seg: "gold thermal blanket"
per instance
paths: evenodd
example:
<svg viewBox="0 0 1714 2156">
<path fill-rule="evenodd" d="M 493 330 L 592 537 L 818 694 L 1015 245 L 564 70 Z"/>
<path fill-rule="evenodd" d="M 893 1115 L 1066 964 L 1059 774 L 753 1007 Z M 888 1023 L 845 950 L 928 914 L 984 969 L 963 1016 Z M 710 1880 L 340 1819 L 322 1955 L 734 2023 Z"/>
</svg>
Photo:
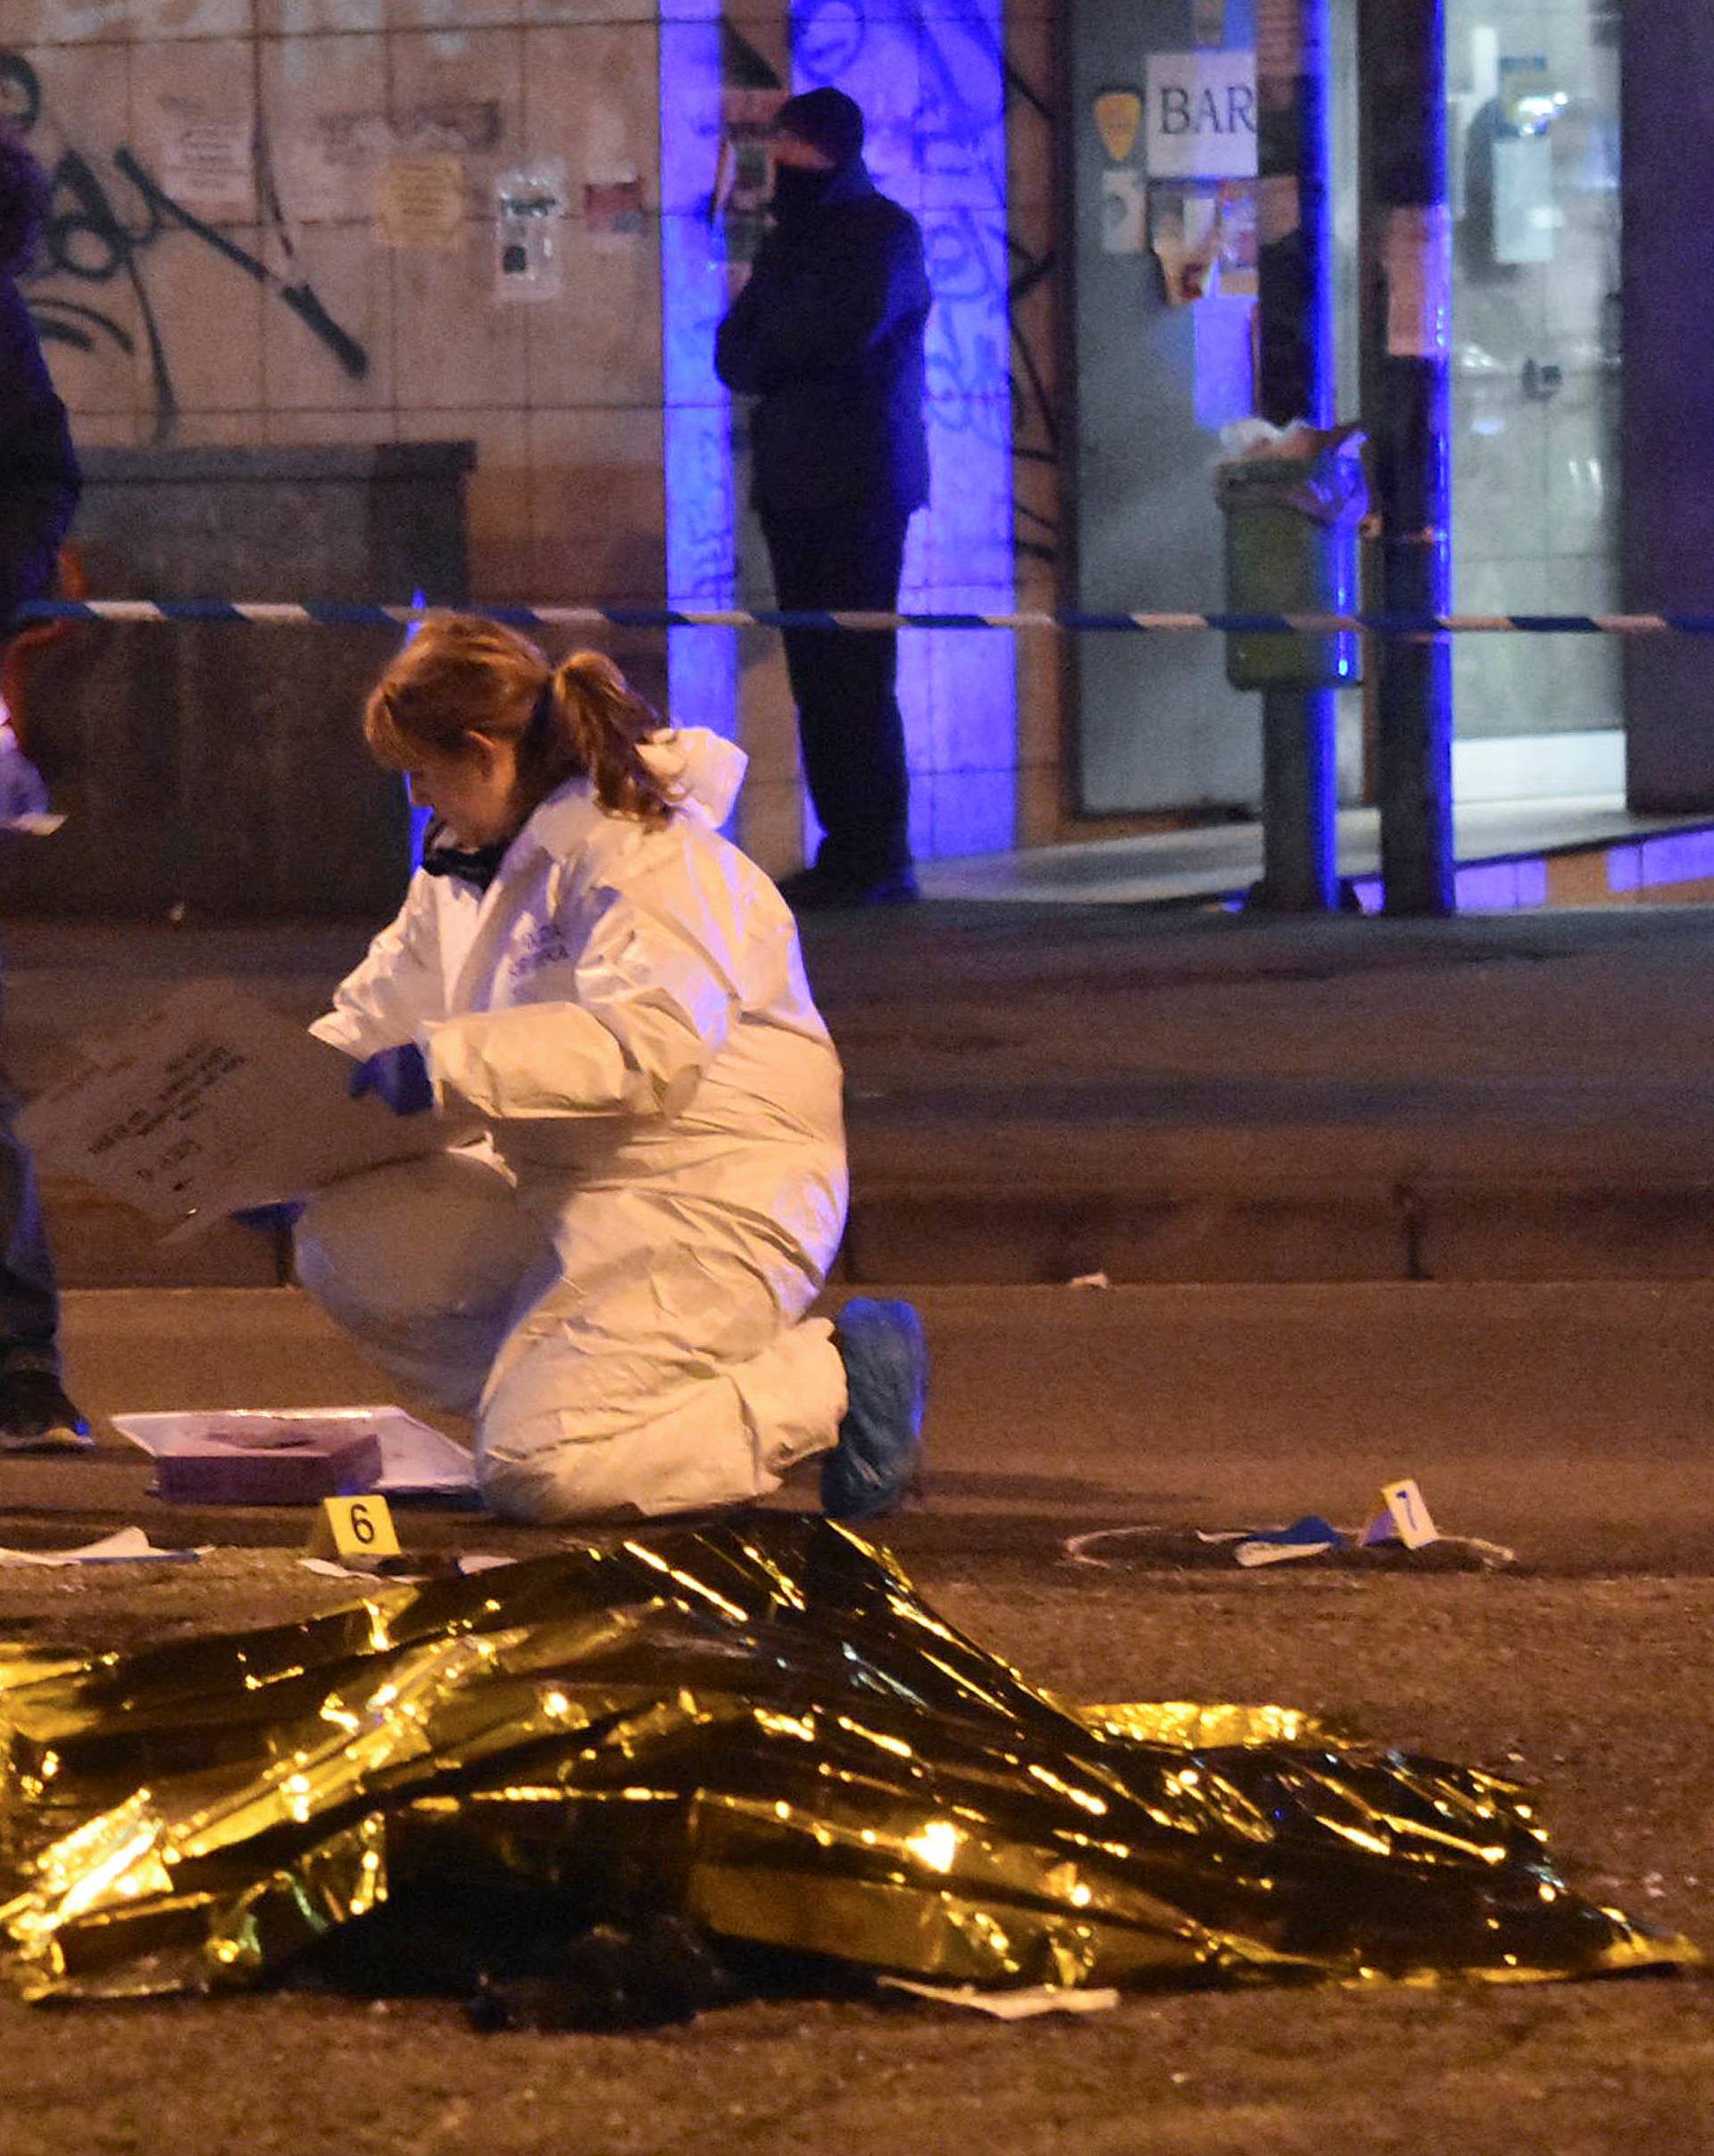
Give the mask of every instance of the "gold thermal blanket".
<svg viewBox="0 0 1714 2156">
<path fill-rule="evenodd" d="M 542 1932 L 681 1919 L 715 1943 L 935 1981 L 994 1986 L 1257 1978 L 1521 1980 L 1691 1962 L 1696 1952 L 1568 1889 L 1522 1788 L 1477 1770 L 1385 1752 L 1286 1708 L 1184 1704 L 1077 1708 L 1036 1687 L 936 1614 L 887 1556 L 828 1522 L 761 1514 L 704 1528 L 658 1528 L 452 1581 L 376 1586 L 361 1602 L 306 1622 L 83 1660 L 11 1648 L 0 1666 L 5 1875 L 0 1937 L 12 1984 L 27 1997 L 102 1996 L 290 1981 L 337 1941 L 403 1912 Z"/>
</svg>

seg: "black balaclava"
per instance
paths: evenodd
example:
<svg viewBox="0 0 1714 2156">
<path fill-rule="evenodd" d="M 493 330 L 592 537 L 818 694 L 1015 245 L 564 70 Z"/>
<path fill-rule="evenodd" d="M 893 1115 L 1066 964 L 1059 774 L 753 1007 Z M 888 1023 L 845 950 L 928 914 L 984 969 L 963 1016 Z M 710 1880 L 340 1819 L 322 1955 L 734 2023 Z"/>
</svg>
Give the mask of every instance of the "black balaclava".
<svg viewBox="0 0 1714 2156">
<path fill-rule="evenodd" d="M 861 160 L 864 138 L 864 117 L 855 102 L 836 87 L 825 87 L 791 97 L 780 107 L 773 124 L 773 132 L 789 134 L 833 160 L 830 169 L 819 171 L 781 164 L 776 168 L 772 205 L 777 219 L 786 222 L 820 204 L 838 173 Z"/>
</svg>

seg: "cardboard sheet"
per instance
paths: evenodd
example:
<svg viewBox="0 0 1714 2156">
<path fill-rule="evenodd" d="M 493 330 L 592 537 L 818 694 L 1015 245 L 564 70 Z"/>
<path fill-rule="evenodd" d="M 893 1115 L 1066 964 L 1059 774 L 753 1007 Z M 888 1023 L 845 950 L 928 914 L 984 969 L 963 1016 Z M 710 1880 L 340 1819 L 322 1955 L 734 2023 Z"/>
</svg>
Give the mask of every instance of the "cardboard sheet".
<svg viewBox="0 0 1714 2156">
<path fill-rule="evenodd" d="M 204 981 L 189 985 L 124 1034 L 78 1044 L 78 1068 L 25 1107 L 17 1128 L 44 1170 L 94 1186 L 153 1218 L 173 1241 L 194 1235 L 235 1211 L 295 1198 L 360 1170 L 437 1151 L 476 1135 L 480 1125 L 430 1112 L 400 1119 L 373 1096 L 354 1102 L 347 1093 L 352 1061 L 260 1000 L 228 982 Z"/>
</svg>

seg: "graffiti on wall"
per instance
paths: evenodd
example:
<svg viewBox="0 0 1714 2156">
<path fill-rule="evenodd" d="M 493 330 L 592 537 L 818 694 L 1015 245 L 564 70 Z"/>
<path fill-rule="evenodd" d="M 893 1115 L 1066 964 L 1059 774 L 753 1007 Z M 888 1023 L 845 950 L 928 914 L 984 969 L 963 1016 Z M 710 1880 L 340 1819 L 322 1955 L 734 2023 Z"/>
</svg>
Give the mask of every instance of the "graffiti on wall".
<svg viewBox="0 0 1714 2156">
<path fill-rule="evenodd" d="M 291 233 L 262 156 L 259 173 L 265 228 L 279 247 L 280 272 L 176 198 L 126 145 L 116 147 L 104 168 L 69 144 L 56 155 L 42 153 L 53 189 L 37 265 L 25 285 L 30 311 L 43 341 L 92 352 L 104 345 L 129 358 L 137 340 L 104 296 L 128 288 L 134 301 L 146 358 L 156 439 L 169 438 L 179 411 L 170 345 L 150 294 L 151 255 L 168 233 L 186 232 L 298 318 L 343 372 L 355 379 L 366 375 L 370 361 L 362 345 L 334 320 L 296 261 Z M 0 48 L 0 109 L 28 140 L 48 121 L 38 76 L 24 54 Z"/>
</svg>

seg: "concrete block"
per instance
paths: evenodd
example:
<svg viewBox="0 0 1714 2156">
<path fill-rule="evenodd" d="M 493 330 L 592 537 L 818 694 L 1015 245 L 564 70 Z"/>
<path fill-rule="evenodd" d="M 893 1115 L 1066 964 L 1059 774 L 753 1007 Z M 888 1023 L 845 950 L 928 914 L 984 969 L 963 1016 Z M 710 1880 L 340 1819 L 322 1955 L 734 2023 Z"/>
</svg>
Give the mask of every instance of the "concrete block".
<svg viewBox="0 0 1714 2156">
<path fill-rule="evenodd" d="M 1401 1279 L 1410 1276 L 1406 1213 L 1391 1189 L 1377 1186 L 1330 1190 L 1183 1193 L 865 1186 L 859 1181 L 846 1241 L 849 1278 L 861 1281 L 1059 1283 L 1097 1270 L 1119 1282 L 1290 1282 Z"/>
<path fill-rule="evenodd" d="M 1421 1277 L 1436 1280 L 1510 1280 L 1661 1278 L 1702 1279 L 1714 1275 L 1714 1185 L 1656 1187 L 1419 1188 L 1416 1193 L 1418 1253 Z"/>
</svg>

